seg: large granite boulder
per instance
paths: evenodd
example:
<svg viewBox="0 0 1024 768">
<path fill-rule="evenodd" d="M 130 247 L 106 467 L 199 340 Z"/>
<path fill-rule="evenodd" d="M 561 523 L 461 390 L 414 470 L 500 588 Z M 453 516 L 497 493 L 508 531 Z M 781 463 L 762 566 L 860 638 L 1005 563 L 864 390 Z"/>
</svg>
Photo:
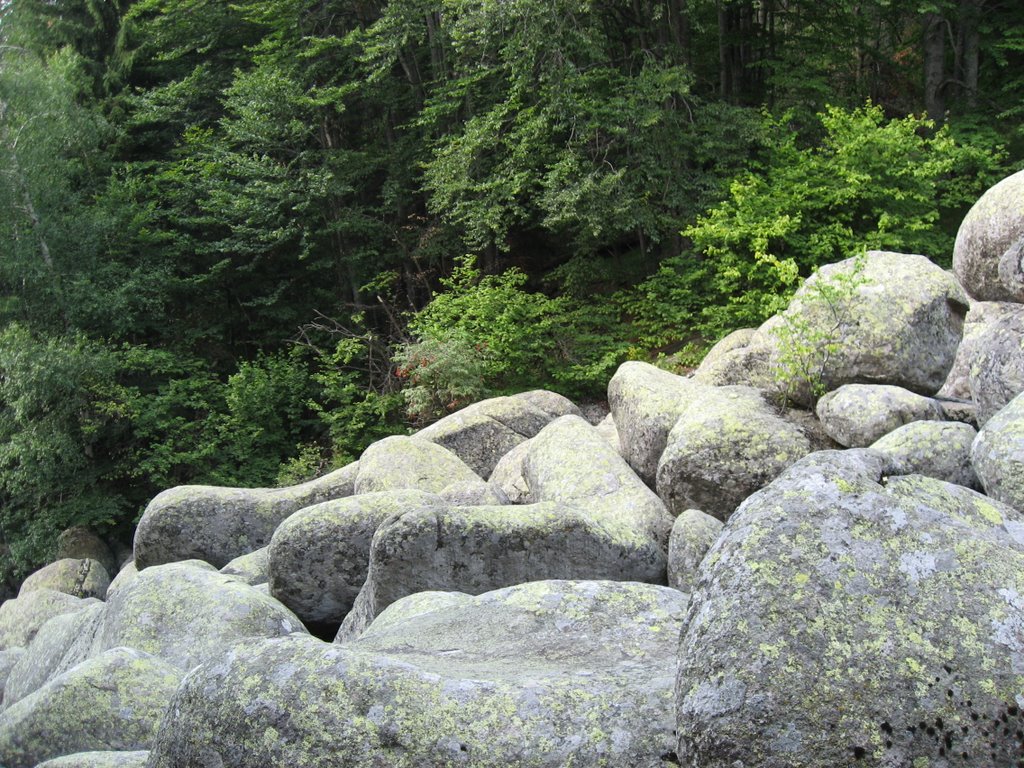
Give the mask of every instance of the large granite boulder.
<svg viewBox="0 0 1024 768">
<path fill-rule="evenodd" d="M 220 656 L 230 646 L 250 639 L 272 637 L 306 631 L 299 619 L 282 604 L 260 591 L 198 560 L 149 567 L 109 598 L 103 624 L 93 648 L 93 653 L 119 646 L 127 646 L 157 656 L 178 668 L 187 671 L 203 661 Z"/>
<path fill-rule="evenodd" d="M 182 486 L 163 491 L 150 502 L 137 526 L 134 543 L 135 564 L 139 570 L 165 563 L 193 559 L 204 560 L 219 569 L 235 558 L 266 546 L 278 524 L 298 509 L 327 500 L 352 495 L 358 464 L 352 464 L 317 479 L 299 485 L 273 489 L 249 489 L 206 486 Z"/>
<path fill-rule="evenodd" d="M 705 555 L 722 531 L 724 523 L 717 518 L 695 509 L 684 510 L 676 519 L 670 537 L 668 555 L 667 573 L 669 586 L 684 592 L 690 593 L 696 585 L 698 569 Z"/>
<path fill-rule="evenodd" d="M 153 738 L 164 712 L 182 677 L 182 672 L 159 659 L 129 648 L 114 648 L 69 670 L 0 714 L 0 764 L 8 768 L 31 768 L 44 761 L 58 756 L 93 750 L 145 750 Z"/>
<path fill-rule="evenodd" d="M 535 435 L 554 418 L 550 413 L 533 405 L 524 398 L 500 397 L 480 401 L 458 411 L 419 431 L 415 437 L 435 443 L 449 450 L 469 466 L 480 478 L 487 479 L 502 456 L 519 444 Z"/>
<path fill-rule="evenodd" d="M 269 543 L 268 545 L 249 553 L 238 557 L 232 560 L 219 570 L 223 574 L 235 577 L 241 581 L 251 585 L 256 585 L 269 582 L 270 547 Z"/>
<path fill-rule="evenodd" d="M 86 660 L 90 657 L 97 633 L 101 628 L 106 609 L 104 604 L 96 603 L 74 612 L 60 615 L 51 619 L 42 626 L 22 656 L 11 669 L 4 688 L 3 709 L 8 707 L 39 689 L 50 680 Z"/>
<path fill-rule="evenodd" d="M 62 531 L 58 536 L 55 547 L 55 560 L 68 559 L 91 559 L 100 563 L 109 574 L 114 574 L 118 569 L 119 564 L 115 555 L 109 544 L 93 531 L 83 526 L 74 526 Z"/>
<path fill-rule="evenodd" d="M 966 215 L 958 231 L 953 254 L 953 271 L 970 296 L 982 301 L 1024 301 L 1024 288 L 1021 284 L 1020 241 L 1024 236 L 1024 171 L 1020 171 L 999 182 L 983 194 Z"/>
<path fill-rule="evenodd" d="M 972 463 L 983 488 L 988 495 L 1017 509 L 1024 511 L 1024 393 L 1021 393 L 987 422 L 979 432 L 972 446 Z"/>
<path fill-rule="evenodd" d="M 983 425 L 998 411 L 1024 390 L 1024 305 L 1007 303 L 997 304 L 979 305 L 986 307 L 985 320 L 971 337 L 968 347 L 969 360 L 968 379 L 971 398 L 977 407 L 976 417 L 978 425 Z"/>
<path fill-rule="evenodd" d="M 972 446 L 978 431 L 968 424 L 959 422 L 919 421 L 909 423 L 886 434 L 870 446 L 872 450 L 884 455 L 887 460 L 886 473 L 900 475 L 919 474 L 977 490 L 981 488 L 971 461 Z"/>
<path fill-rule="evenodd" d="M 914 393 L 900 387 L 885 385 L 847 384 L 823 396 L 818 402 L 816 408 L 817 415 L 825 430 L 836 442 L 845 447 L 867 447 L 883 436 L 903 425 L 915 421 L 942 420 L 945 414 L 941 406 L 935 399 Z"/>
<path fill-rule="evenodd" d="M 80 559 L 62 558 L 43 567 L 26 578 L 21 587 L 19 594 L 24 594 L 35 589 L 50 589 L 78 597 L 104 599 L 111 579 L 101 562 L 88 558 Z"/>
<path fill-rule="evenodd" d="M 438 494 L 454 483 L 472 482 L 482 480 L 468 465 L 452 452 L 440 445 L 420 437 L 390 436 L 374 443 L 366 449 L 360 459 L 358 472 L 355 482 L 355 494 L 360 495 L 368 493 L 410 489 Z"/>
<path fill-rule="evenodd" d="M 233 649 L 222 659 L 199 668 L 178 690 L 151 751 L 149 768 L 214 765 L 248 768 L 292 765 L 307 768 L 458 766 L 470 768 L 521 766 L 624 766 L 654 768 L 671 765 L 673 661 L 686 595 L 664 587 L 607 582 L 546 582 L 514 586 L 474 598 L 439 601 L 435 610 L 425 610 L 419 595 L 416 610 L 369 629 L 358 641 L 332 646 L 309 638 L 287 638 Z"/>
<path fill-rule="evenodd" d="M 548 414 L 552 419 L 567 415 L 583 416 L 580 408 L 563 395 L 547 390 L 532 390 L 511 395 L 513 399 L 521 400 L 538 409 Z"/>
<path fill-rule="evenodd" d="M 656 490 L 671 514 L 675 515 L 689 508 L 698 508 L 724 521 L 741 501 L 776 477 L 785 468 L 811 451 L 811 443 L 798 427 L 780 417 L 755 388 L 730 385 L 730 387 L 700 387 L 669 433 L 657 466 Z"/>
<path fill-rule="evenodd" d="M 51 759 L 39 764 L 36 768 L 144 768 L 147 762 L 149 754 L 148 749 L 138 751 L 97 751 L 76 753 Z"/>
<path fill-rule="evenodd" d="M 33 590 L 0 604 L 0 649 L 16 646 L 27 646 L 46 622 L 58 615 L 75 612 L 99 601 L 93 598 L 79 598 L 66 593 L 46 588 Z"/>
<path fill-rule="evenodd" d="M 1017 512 L 968 489 L 919 476 L 883 478 L 884 458 L 867 451 L 819 452 L 803 459 L 739 508 L 703 561 L 682 637 L 676 696 L 679 764 L 706 768 L 863 765 L 884 766 L 938 765 L 980 768 L 1011 765 L 1019 759 L 1024 706 L 1024 521 Z"/>
<path fill-rule="evenodd" d="M 448 506 L 438 495 L 416 490 L 397 490 L 388 492 L 372 493 L 326 502 L 300 510 L 281 524 L 275 533 L 270 545 L 269 584 L 271 595 L 289 608 L 305 622 L 340 624 L 351 608 L 366 579 L 373 537 L 378 527 L 387 520 L 413 509 Z"/>
<path fill-rule="evenodd" d="M 27 649 L 21 646 L 16 646 L 9 648 L 0 650 L 0 709 L 3 708 L 5 700 L 5 688 L 11 672 L 18 663 L 27 653 Z"/>
</svg>

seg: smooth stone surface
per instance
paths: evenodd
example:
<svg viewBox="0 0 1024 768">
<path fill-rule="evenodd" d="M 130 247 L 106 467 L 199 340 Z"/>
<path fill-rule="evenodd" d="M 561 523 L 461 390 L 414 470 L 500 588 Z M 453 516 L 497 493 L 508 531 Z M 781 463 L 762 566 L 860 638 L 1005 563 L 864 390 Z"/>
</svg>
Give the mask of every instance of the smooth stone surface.
<svg viewBox="0 0 1024 768">
<path fill-rule="evenodd" d="M 102 629 L 97 636 L 93 653 L 119 646 L 127 646 L 154 655 L 185 671 L 208 659 L 217 658 L 233 645 L 247 640 L 306 632 L 300 620 L 282 604 L 258 590 L 199 561 L 189 561 L 148 568 L 109 599 Z"/>
<path fill-rule="evenodd" d="M 359 462 L 360 467 L 355 483 L 355 494 L 360 495 L 368 493 L 401 490 L 418 490 L 433 493 L 440 493 L 450 484 L 482 480 L 470 467 L 453 453 L 442 446 L 419 437 L 391 436 L 376 442 L 365 450 Z"/>
<path fill-rule="evenodd" d="M 115 574 L 118 568 L 117 558 L 108 543 L 91 530 L 82 526 L 74 526 L 61 532 L 58 537 L 55 548 L 55 560 L 66 559 L 91 559 L 100 563 L 109 574 Z"/>
<path fill-rule="evenodd" d="M 16 646 L 27 646 L 46 622 L 58 615 L 75 612 L 99 601 L 92 598 L 80 598 L 50 589 L 36 589 L 0 604 L 0 649 Z"/>
<path fill-rule="evenodd" d="M 340 623 L 349 612 L 367 577 L 371 545 L 375 532 L 382 523 L 407 511 L 431 506 L 448 507 L 438 495 L 416 490 L 399 490 L 390 492 L 370 493 L 311 506 L 297 512 L 281 524 L 275 533 L 269 548 L 269 586 L 271 595 L 290 609 L 305 622 Z"/>
<path fill-rule="evenodd" d="M 36 768 L 144 768 L 147 762 L 149 754 L 148 749 L 139 751 L 102 751 L 82 752 L 51 759 L 39 764 Z"/>
<path fill-rule="evenodd" d="M 1014 510 L 968 489 L 919 476 L 883 478 L 884 458 L 865 450 L 811 454 L 741 505 L 703 561 L 682 637 L 676 696 L 679 764 L 707 768 L 743 766 L 827 768 L 851 765 L 1004 767 L 1018 761 L 1022 741 L 1017 735 L 1024 713 L 1024 522 Z"/>
<path fill-rule="evenodd" d="M 871 449 L 885 455 L 888 461 L 887 474 L 920 474 L 980 491 L 981 486 L 971 462 L 971 448 L 978 431 L 966 423 L 931 421 L 920 421 L 907 424 L 890 432 L 871 445 Z"/>
<path fill-rule="evenodd" d="M 1014 265 L 1014 249 L 1024 233 L 1024 171 L 1020 171 L 1002 180 L 985 192 L 967 213 L 958 231 L 953 254 L 953 271 L 970 296 L 983 301 L 1024 301 L 1024 295 L 1019 278 L 1019 258 Z M 1002 266 L 1004 275 L 1000 274 L 1001 262 L 1007 260 Z"/>
<path fill-rule="evenodd" d="M 266 546 L 278 524 L 298 509 L 323 501 L 352 495 L 358 466 L 358 462 L 301 485 L 275 489 L 250 489 L 207 486 L 181 486 L 163 491 L 149 503 L 137 527 L 134 542 L 135 563 L 139 570 L 155 565 L 192 559 L 204 560 L 219 569 L 237 557 Z"/>
<path fill-rule="evenodd" d="M 533 390 L 514 394 L 511 398 L 524 401 L 532 406 L 541 410 L 550 415 L 552 419 L 567 415 L 582 416 L 580 408 L 570 400 L 562 395 L 548 390 Z"/>
<path fill-rule="evenodd" d="M 997 412 L 1024 390 L 1024 305 L 1007 303 L 1000 305 L 987 305 L 986 322 L 973 334 L 969 348 L 969 368 L 968 379 L 971 398 L 977 406 L 977 423 L 982 426 Z"/>
<path fill-rule="evenodd" d="M 1017 509 L 1024 511 L 1024 392 L 1016 397 L 1005 407 L 989 420 L 979 432 L 972 446 L 972 463 L 983 488 L 988 495 Z"/>
<path fill-rule="evenodd" d="M 914 421 L 941 420 L 945 414 L 940 404 L 934 399 L 916 394 L 900 387 L 883 385 L 848 384 L 826 394 L 819 400 L 816 410 L 819 419 L 825 430 L 836 442 L 845 447 L 867 447 L 883 436 L 897 428 Z"/>
<path fill-rule="evenodd" d="M 182 677 L 181 671 L 156 658 L 129 648 L 114 648 L 66 672 L 0 714 L 0 763 L 7 768 L 32 768 L 43 761 L 64 755 L 93 750 L 128 751 L 146 749 L 153 738 L 164 712 Z"/>
<path fill-rule="evenodd" d="M 269 578 L 270 544 L 245 555 L 239 556 L 220 569 L 221 574 L 233 576 L 250 585 L 255 585 L 267 582 Z"/>
<path fill-rule="evenodd" d="M 200 668 L 179 689 L 151 753 L 150 768 L 208 765 L 257 768 L 275 765 L 311 768 L 447 766 L 492 767 L 620 766 L 662 768 L 672 748 L 672 669 L 686 595 L 668 588 L 637 584 L 555 581 L 515 586 L 372 627 L 361 639 L 344 645 L 327 645 L 310 638 L 287 638 L 234 649 L 220 661 Z"/>
<path fill-rule="evenodd" d="M 689 594 L 696 585 L 698 568 L 707 552 L 721 533 L 724 523 L 720 520 L 697 509 L 689 509 L 682 512 L 676 519 L 670 536 L 667 573 L 669 586 Z"/>
<path fill-rule="evenodd" d="M 47 565 L 27 577 L 20 588 L 19 596 L 35 589 L 51 589 L 81 598 L 90 598 L 104 599 L 110 582 L 110 578 L 105 568 L 100 562 L 90 558 L 81 559 L 63 558 Z"/>
</svg>

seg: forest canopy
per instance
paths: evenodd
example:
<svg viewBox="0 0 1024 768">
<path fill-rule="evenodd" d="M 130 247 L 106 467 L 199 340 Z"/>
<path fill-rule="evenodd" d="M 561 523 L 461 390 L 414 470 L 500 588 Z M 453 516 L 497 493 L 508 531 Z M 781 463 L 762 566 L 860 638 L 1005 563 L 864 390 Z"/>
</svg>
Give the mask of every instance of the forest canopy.
<svg viewBox="0 0 1024 768">
<path fill-rule="evenodd" d="M 817 266 L 873 247 L 921 253 L 947 265 L 958 221 L 979 193 L 1024 158 L 1024 21 L 1014 0 L 812 2 L 805 0 L 398 0 L 374 2 L 285 0 L 3 0 L 0 9 L 0 527 L 4 578 L 16 579 L 46 559 L 58 531 L 76 523 L 123 534 L 156 491 L 182 483 L 269 485 L 296 481 L 354 459 L 373 440 L 434 419 L 475 399 L 536 386 L 579 398 L 600 398 L 611 371 L 625 359 L 658 359 L 684 367 L 727 331 L 763 321 Z"/>
</svg>

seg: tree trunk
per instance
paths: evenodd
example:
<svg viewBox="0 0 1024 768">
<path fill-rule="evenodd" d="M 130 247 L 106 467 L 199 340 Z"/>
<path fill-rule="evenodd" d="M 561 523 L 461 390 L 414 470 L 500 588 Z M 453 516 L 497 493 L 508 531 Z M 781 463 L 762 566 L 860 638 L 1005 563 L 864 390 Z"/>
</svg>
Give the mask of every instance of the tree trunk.
<svg viewBox="0 0 1024 768">
<path fill-rule="evenodd" d="M 927 116 L 938 125 L 943 122 L 946 110 L 944 94 L 945 74 L 945 42 L 946 20 L 938 13 L 927 13 L 922 15 L 924 66 L 924 99 Z"/>
<path fill-rule="evenodd" d="M 961 0 L 956 53 L 957 64 L 956 71 L 962 93 L 968 108 L 973 109 L 977 104 L 980 38 L 978 26 L 983 0 Z"/>
</svg>

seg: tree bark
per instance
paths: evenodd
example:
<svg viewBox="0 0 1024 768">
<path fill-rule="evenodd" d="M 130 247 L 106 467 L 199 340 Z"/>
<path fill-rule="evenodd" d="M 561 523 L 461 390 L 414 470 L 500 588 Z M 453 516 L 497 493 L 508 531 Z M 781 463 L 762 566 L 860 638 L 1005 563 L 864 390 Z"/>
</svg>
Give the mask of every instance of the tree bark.
<svg viewBox="0 0 1024 768">
<path fill-rule="evenodd" d="M 930 12 L 922 15 L 924 66 L 924 99 L 927 116 L 938 125 L 943 122 L 946 109 L 944 93 L 945 75 L 945 42 L 946 20 L 939 14 Z"/>
</svg>

